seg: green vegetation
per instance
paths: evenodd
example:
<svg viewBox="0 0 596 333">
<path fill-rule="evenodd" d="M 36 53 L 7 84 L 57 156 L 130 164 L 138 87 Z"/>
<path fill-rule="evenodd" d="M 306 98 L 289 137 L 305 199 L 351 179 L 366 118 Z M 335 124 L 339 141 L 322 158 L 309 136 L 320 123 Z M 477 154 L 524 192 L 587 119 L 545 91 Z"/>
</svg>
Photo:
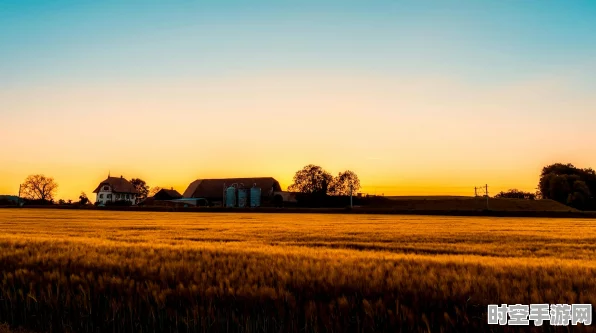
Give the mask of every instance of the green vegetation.
<svg viewBox="0 0 596 333">
<path fill-rule="evenodd" d="M 164 213 L 2 209 L 0 215 L 0 321 L 38 331 L 71 332 L 393 332 L 473 332 L 515 330 L 510 327 L 496 327 L 485 324 L 487 304 L 574 303 L 596 303 L 596 231 L 591 220 L 435 217 L 372 215 L 260 214 L 186 214 Z M 573 331 L 588 331 L 580 324 Z"/>
</svg>

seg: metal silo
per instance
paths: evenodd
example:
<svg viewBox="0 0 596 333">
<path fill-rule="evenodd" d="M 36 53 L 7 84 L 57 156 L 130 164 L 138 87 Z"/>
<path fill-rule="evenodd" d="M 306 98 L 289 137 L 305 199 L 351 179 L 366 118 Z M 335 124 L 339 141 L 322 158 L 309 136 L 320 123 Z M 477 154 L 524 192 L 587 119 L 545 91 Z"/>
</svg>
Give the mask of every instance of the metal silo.
<svg viewBox="0 0 596 333">
<path fill-rule="evenodd" d="M 257 187 L 256 188 L 256 183 L 250 190 L 250 207 L 259 207 L 261 202 L 261 188 Z"/>
<path fill-rule="evenodd" d="M 238 207 L 243 208 L 247 206 L 248 189 L 240 188 L 238 190 Z"/>
<path fill-rule="evenodd" d="M 233 186 L 231 186 L 226 189 L 225 203 L 225 207 L 235 207 L 236 205 L 236 188 Z"/>
</svg>

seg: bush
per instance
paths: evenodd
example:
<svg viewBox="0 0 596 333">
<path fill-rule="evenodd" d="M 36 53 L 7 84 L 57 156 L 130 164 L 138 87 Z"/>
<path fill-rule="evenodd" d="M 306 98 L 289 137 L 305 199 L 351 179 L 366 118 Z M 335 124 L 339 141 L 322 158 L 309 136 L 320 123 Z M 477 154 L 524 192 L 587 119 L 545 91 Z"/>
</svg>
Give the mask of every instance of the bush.
<svg viewBox="0 0 596 333">
<path fill-rule="evenodd" d="M 24 203 L 27 205 L 53 205 L 54 203 L 53 201 L 41 199 L 34 199 L 36 200 L 28 199 L 24 199 Z"/>
<path fill-rule="evenodd" d="M 515 189 L 511 189 L 506 192 L 501 192 L 496 195 L 495 198 L 506 198 L 519 199 L 534 200 L 536 199 L 536 195 L 534 193 L 526 192 Z"/>
</svg>

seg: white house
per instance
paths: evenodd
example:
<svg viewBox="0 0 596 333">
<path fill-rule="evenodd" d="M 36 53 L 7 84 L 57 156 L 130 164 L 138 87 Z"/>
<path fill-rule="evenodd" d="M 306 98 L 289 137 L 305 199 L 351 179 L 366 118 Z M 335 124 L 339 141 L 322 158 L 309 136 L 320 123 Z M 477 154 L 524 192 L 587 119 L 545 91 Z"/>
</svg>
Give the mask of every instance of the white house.
<svg viewBox="0 0 596 333">
<path fill-rule="evenodd" d="M 132 183 L 122 177 L 112 177 L 108 176 L 108 178 L 100 183 L 93 193 L 96 193 L 96 204 L 103 206 L 108 202 L 127 201 L 134 205 L 138 204 L 138 192 Z"/>
</svg>

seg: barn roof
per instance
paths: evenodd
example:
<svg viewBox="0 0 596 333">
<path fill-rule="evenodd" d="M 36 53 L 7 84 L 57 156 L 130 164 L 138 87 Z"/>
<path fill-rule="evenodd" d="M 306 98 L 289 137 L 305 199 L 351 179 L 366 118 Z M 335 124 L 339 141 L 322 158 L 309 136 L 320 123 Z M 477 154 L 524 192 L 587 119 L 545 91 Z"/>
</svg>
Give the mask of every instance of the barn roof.
<svg viewBox="0 0 596 333">
<path fill-rule="evenodd" d="M 182 195 L 177 191 L 173 189 L 161 189 L 153 196 L 156 197 L 161 197 L 164 195 L 168 197 L 177 199 L 178 198 L 182 198 Z"/>
<path fill-rule="evenodd" d="M 109 177 L 105 180 L 101 182 L 98 186 L 92 193 L 98 193 L 103 185 L 108 185 L 112 187 L 112 192 L 123 193 L 138 193 L 137 189 L 135 188 L 133 184 L 126 179 L 122 177 Z"/>
<path fill-rule="evenodd" d="M 212 179 L 199 179 L 192 182 L 183 194 L 184 198 L 214 198 L 223 197 L 224 185 L 229 186 L 233 184 L 243 184 L 245 188 L 250 188 L 254 185 L 262 189 L 263 194 L 268 193 L 267 190 L 273 188 L 273 191 L 282 191 L 278 181 L 271 177 L 257 177 L 255 178 L 234 178 Z"/>
<path fill-rule="evenodd" d="M 181 198 L 182 196 L 177 190 L 171 189 L 162 189 L 160 192 L 162 191 L 169 195 L 173 197 L 177 197 Z"/>
</svg>

